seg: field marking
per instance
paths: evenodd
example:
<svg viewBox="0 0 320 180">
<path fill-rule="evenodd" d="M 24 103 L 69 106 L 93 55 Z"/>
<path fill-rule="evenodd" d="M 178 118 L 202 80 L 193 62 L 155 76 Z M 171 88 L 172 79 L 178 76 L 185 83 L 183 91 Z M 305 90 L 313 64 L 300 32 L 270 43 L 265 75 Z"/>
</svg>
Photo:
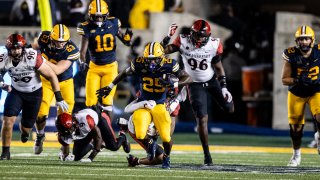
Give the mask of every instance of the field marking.
<svg viewBox="0 0 320 180">
<path fill-rule="evenodd" d="M 216 152 L 220 153 L 239 152 L 252 152 L 257 153 L 255 152 L 266 153 L 292 153 L 292 148 L 286 147 L 267 147 L 245 146 L 228 146 L 212 145 L 209 147 L 211 152 Z M 197 151 L 201 152 L 203 150 L 202 149 L 201 145 L 188 145 L 174 144 L 172 148 L 173 151 Z M 11 146 L 12 147 L 33 147 L 34 143 L 33 141 L 28 141 L 30 142 L 23 143 L 19 141 L 12 141 Z M 305 154 L 316 154 L 317 152 L 315 148 L 301 148 L 301 152 Z M 49 142 L 44 142 L 44 147 L 53 147 L 57 148 L 61 146 L 58 142 L 54 142 L 48 141 Z M 131 149 L 134 150 L 142 150 L 142 148 L 137 144 L 131 144 Z"/>
</svg>

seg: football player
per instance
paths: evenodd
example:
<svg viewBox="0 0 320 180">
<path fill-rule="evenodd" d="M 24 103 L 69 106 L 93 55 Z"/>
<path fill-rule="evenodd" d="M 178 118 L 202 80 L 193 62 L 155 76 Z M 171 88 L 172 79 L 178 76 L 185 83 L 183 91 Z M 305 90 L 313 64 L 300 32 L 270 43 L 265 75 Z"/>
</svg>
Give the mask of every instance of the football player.
<svg viewBox="0 0 320 180">
<path fill-rule="evenodd" d="M 111 126 L 111 121 L 105 112 L 101 112 L 100 108 L 96 106 L 95 110 L 89 109 L 85 109 L 73 114 L 73 116 L 66 113 L 61 114 L 56 122 L 56 126 L 58 130 L 58 139 L 62 146 L 61 151 L 58 157 L 63 161 L 70 161 L 74 160 L 77 161 L 83 158 L 92 148 L 92 154 L 86 159 L 82 161 L 91 162 L 95 156 L 100 150 L 102 147 L 108 149 L 112 151 L 117 151 L 122 145 L 125 152 L 128 153 L 130 152 L 130 144 L 127 139 L 124 132 L 121 131 L 118 138 L 115 137 L 115 134 Z M 74 141 L 73 155 L 69 153 L 69 145 Z M 90 143 L 92 139 L 94 147 Z M 74 155 L 74 159 L 72 158 Z"/>
<path fill-rule="evenodd" d="M 160 145 L 156 144 L 154 151 L 154 157 L 151 161 L 149 155 L 144 158 L 139 158 L 132 155 L 131 154 L 127 157 L 128 165 L 132 167 L 139 165 L 151 165 L 162 164 L 163 160 L 163 149 Z M 179 104 L 180 101 L 184 101 L 186 98 L 186 92 L 184 87 L 176 98 L 176 96 L 172 96 L 172 92 L 170 92 L 168 96 L 170 96 L 165 103 L 168 111 L 171 117 L 172 122 L 171 123 L 171 137 L 174 131 L 176 118 L 177 114 L 178 115 L 180 107 Z M 135 135 L 135 131 L 131 115 L 129 121 L 121 118 L 119 123 L 126 127 L 123 129 L 127 129 L 132 138 L 143 148 L 148 152 L 148 148 L 149 144 L 148 139 L 146 138 L 142 140 L 137 139 Z M 153 100 L 146 101 L 148 100 L 137 102 L 138 98 L 126 106 L 124 110 L 125 113 L 132 113 L 138 109 L 148 107 L 152 107 L 152 104 L 154 104 Z M 148 128 L 147 135 L 153 137 L 158 136 L 158 133 L 155 127 L 153 122 L 151 122 Z"/>
<path fill-rule="evenodd" d="M 102 139 L 100 130 L 97 125 L 99 121 L 98 114 L 94 110 L 90 109 L 83 109 L 72 116 L 67 113 L 63 113 L 58 116 L 56 123 L 56 127 L 58 131 L 58 140 L 62 146 L 59 155 L 59 159 L 63 161 L 77 161 L 81 160 L 83 162 L 92 162 L 93 160 L 101 149 Z M 70 152 L 70 144 L 74 141 L 73 152 L 73 156 Z M 87 158 L 83 158 L 90 150 L 91 154 Z"/>
<path fill-rule="evenodd" d="M 133 74 L 137 75 L 139 77 L 141 84 L 141 94 L 138 101 L 153 100 L 154 103 L 150 103 L 150 107 L 146 107 L 135 111 L 132 116 L 132 120 L 134 125 L 136 138 L 142 140 L 146 138 L 148 127 L 152 120 L 153 121 L 157 130 L 158 130 L 163 143 L 164 153 L 162 168 L 170 169 L 170 155 L 172 144 L 170 132 L 171 126 L 171 121 L 170 116 L 164 104 L 166 97 L 166 93 L 169 87 L 173 88 L 187 84 L 190 80 L 189 76 L 184 71 L 179 69 L 179 65 L 176 60 L 167 58 L 164 55 L 163 47 L 157 42 L 151 42 L 146 45 L 143 56 L 132 60 L 130 67 L 123 71 L 107 86 L 97 91 L 98 97 L 108 96 L 114 86 L 128 75 Z M 179 82 L 174 82 L 169 78 L 164 78 L 164 76 L 169 77 L 167 74 L 172 74 L 179 78 Z M 153 140 L 149 141 L 149 146 L 154 146 Z M 149 159 L 151 160 L 155 157 L 151 157 Z"/>
<path fill-rule="evenodd" d="M 89 20 L 86 21 L 80 24 L 77 29 L 78 34 L 82 36 L 80 52 L 80 65 L 81 69 L 89 68 L 86 78 L 86 106 L 89 107 L 96 105 L 98 101 L 98 97 L 94 93 L 99 89 L 106 86 L 111 83 L 118 73 L 118 63 L 116 57 L 116 36 L 127 46 L 130 46 L 132 31 L 127 29 L 124 35 L 120 30 L 121 26 L 121 23 L 119 19 L 114 17 L 109 17 L 109 12 L 107 3 L 103 0 L 95 0 L 90 3 L 88 11 Z M 103 108 L 111 118 L 112 113 L 113 97 L 117 88 L 114 87 L 110 94 L 102 99 Z M 86 64 L 86 53 L 88 49 L 91 57 L 89 65 Z"/>
<path fill-rule="evenodd" d="M 221 62 L 221 56 L 223 52 L 223 48 L 220 38 L 211 38 L 211 28 L 208 22 L 204 20 L 196 20 L 192 26 L 189 34 L 181 34 L 175 39 L 173 43 L 165 47 L 165 53 L 167 54 L 179 51 L 181 55 L 185 70 L 189 74 L 193 81 L 192 83 L 188 85 L 188 90 L 193 111 L 196 117 L 199 136 L 201 141 L 204 153 L 204 165 L 209 166 L 213 165 L 209 149 L 208 138 L 208 127 L 207 129 L 208 118 L 207 101 L 210 100 L 209 93 L 212 96 L 223 110 L 230 113 L 234 112 L 234 105 L 232 100 L 232 96 L 228 90 L 227 87 L 225 72 Z"/>
<path fill-rule="evenodd" d="M 40 74 L 46 78 L 49 81 L 54 93 L 56 100 L 56 105 L 61 109 L 68 110 L 68 106 L 62 97 L 60 90 L 58 79 L 55 73 L 48 65 L 42 57 L 41 53 L 31 48 L 26 48 L 26 40 L 20 34 L 12 34 L 7 39 L 5 47 L 0 47 L 0 71 L 4 70 L 8 72 L 11 78 L 12 87 L 5 84 L 1 74 L 0 77 L 0 85 L 3 89 L 9 91 L 4 105 L 4 115 L 1 132 L 2 144 L 2 149 L 1 160 L 10 160 L 10 147 L 12 136 L 12 132 L 13 126 L 18 115 L 22 110 L 22 118 L 20 123 L 21 141 L 24 143 L 28 141 L 29 135 L 36 121 L 42 98 L 42 83 L 40 78 Z"/>
<path fill-rule="evenodd" d="M 74 106 L 74 94 L 73 71 L 72 63 L 79 59 L 80 55 L 78 47 L 71 41 L 69 29 L 65 25 L 61 24 L 56 24 L 51 31 L 44 31 L 39 35 L 37 43 L 34 48 L 40 49 L 42 55 L 47 61 L 46 63 L 51 67 L 58 77 L 62 95 L 66 101 L 69 108 L 67 113 L 71 114 Z M 50 85 L 50 82 L 46 78 L 42 77 L 41 78 L 43 85 L 43 97 L 38 115 L 38 118 L 36 122 L 36 126 L 37 136 L 35 140 L 34 149 L 34 154 L 40 154 L 43 150 L 43 143 L 45 139 L 45 134 L 44 130 L 48 116 L 52 99 L 53 99 L 54 93 Z M 63 110 L 59 108 L 58 114 L 62 114 Z"/>
<path fill-rule="evenodd" d="M 320 63 L 318 60 L 320 57 L 319 44 L 315 44 L 315 35 L 313 30 L 310 26 L 302 25 L 296 31 L 295 36 L 296 46 L 285 49 L 282 55 L 284 62 L 282 73 L 282 81 L 283 85 L 288 86 L 288 95 L 287 100 L 288 116 L 293 152 L 293 154 L 287 166 L 299 166 L 301 162 L 301 144 L 305 120 L 304 119 L 304 115 L 306 104 L 308 104 L 313 117 L 315 117 L 317 129 L 318 132 L 314 135 L 317 142 L 318 153 L 320 153 L 319 139 L 318 134 L 320 130 L 320 80 L 319 73 Z"/>
</svg>

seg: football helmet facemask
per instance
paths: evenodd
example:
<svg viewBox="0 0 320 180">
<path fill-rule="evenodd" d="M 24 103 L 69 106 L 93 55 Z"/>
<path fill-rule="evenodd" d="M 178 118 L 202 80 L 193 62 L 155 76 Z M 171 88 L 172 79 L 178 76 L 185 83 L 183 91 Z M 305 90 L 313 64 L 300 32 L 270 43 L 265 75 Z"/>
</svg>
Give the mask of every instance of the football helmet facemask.
<svg viewBox="0 0 320 180">
<path fill-rule="evenodd" d="M 70 135 L 74 132 L 75 128 L 75 121 L 74 123 L 73 118 L 70 114 L 66 113 L 61 113 L 63 114 L 58 115 L 56 122 L 56 127 L 59 133 L 63 135 Z"/>
<path fill-rule="evenodd" d="M 55 48 L 59 50 L 65 48 L 65 46 L 70 39 L 70 32 L 68 28 L 65 25 L 61 24 L 56 24 L 53 28 L 50 34 L 50 38 L 52 43 L 50 44 Z"/>
<path fill-rule="evenodd" d="M 104 22 L 107 18 L 109 14 L 108 6 L 106 2 L 103 0 L 94 0 L 89 4 L 88 13 L 89 19 L 90 21 L 95 23 L 96 25 L 100 27 L 102 26 Z"/>
<path fill-rule="evenodd" d="M 211 34 L 211 29 L 209 23 L 204 20 L 196 20 L 193 24 L 191 28 L 190 34 L 191 36 L 191 40 L 194 45 L 199 48 L 200 47 L 204 46 L 208 41 Z"/>
<path fill-rule="evenodd" d="M 22 55 L 25 47 L 26 45 L 26 41 L 22 35 L 18 34 L 11 34 L 7 39 L 6 41 L 6 45 L 5 46 L 8 51 L 8 54 L 16 59 Z M 12 49 L 16 49 L 13 53 L 12 50 Z M 18 49 L 21 49 L 21 51 L 19 50 Z"/>
<path fill-rule="evenodd" d="M 298 28 L 295 34 L 295 39 L 297 47 L 298 48 L 303 52 L 308 52 L 314 45 L 315 39 L 315 35 L 314 31 L 311 27 L 304 25 Z M 309 44 L 303 43 L 310 38 L 311 40 L 311 42 Z"/>
<path fill-rule="evenodd" d="M 143 56 L 144 58 L 145 67 L 150 71 L 154 71 L 158 69 L 162 66 L 163 62 L 164 54 L 164 50 L 161 44 L 157 42 L 151 42 L 146 45 Z"/>
</svg>

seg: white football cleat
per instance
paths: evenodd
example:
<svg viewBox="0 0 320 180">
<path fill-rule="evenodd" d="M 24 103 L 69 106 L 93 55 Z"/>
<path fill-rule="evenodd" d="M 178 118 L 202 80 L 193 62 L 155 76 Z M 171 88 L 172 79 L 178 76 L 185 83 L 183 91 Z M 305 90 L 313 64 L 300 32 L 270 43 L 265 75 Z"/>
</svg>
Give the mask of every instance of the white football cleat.
<svg viewBox="0 0 320 180">
<path fill-rule="evenodd" d="M 34 149 L 34 154 L 41 154 L 41 153 L 43 150 L 43 143 L 45 139 L 45 134 L 37 134 L 37 137 L 36 137 L 33 149 Z"/>
<path fill-rule="evenodd" d="M 286 165 L 292 167 L 296 167 L 300 165 L 301 161 L 301 156 L 297 156 L 293 155 L 290 160 L 288 164 Z"/>
</svg>

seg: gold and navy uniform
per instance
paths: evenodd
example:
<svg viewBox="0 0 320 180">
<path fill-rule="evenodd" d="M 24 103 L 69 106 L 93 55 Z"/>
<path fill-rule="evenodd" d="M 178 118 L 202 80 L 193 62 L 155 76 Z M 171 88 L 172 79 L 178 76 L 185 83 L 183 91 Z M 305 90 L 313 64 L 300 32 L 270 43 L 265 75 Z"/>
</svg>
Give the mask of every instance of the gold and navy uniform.
<svg viewBox="0 0 320 180">
<path fill-rule="evenodd" d="M 50 35 L 50 31 L 43 31 L 39 37 L 38 42 L 42 56 L 49 61 L 54 64 L 57 64 L 59 61 L 64 60 L 68 60 L 72 62 L 74 62 L 78 60 L 80 56 L 79 50 L 78 48 L 71 40 L 67 42 L 64 49 L 59 50 L 54 48 L 51 48 Z M 72 64 L 68 69 L 59 75 L 58 74 L 58 78 L 59 82 L 61 82 L 68 79 L 73 78 L 73 69 Z"/>
<path fill-rule="evenodd" d="M 78 33 L 89 40 L 88 46 L 90 57 L 89 69 L 87 73 L 86 80 L 86 106 L 90 107 L 97 104 L 98 100 L 96 93 L 97 90 L 110 84 L 118 74 L 118 64 L 116 60 L 116 37 L 120 27 L 121 27 L 121 21 L 113 17 L 109 17 L 100 28 L 95 24 L 89 21 L 86 21 L 80 24 L 77 29 Z M 113 99 L 116 89 L 116 85 L 107 97 L 101 99 L 104 106 L 113 106 Z"/>
<path fill-rule="evenodd" d="M 304 58 L 300 51 L 297 47 L 291 47 L 284 50 L 283 55 L 283 59 L 291 64 L 292 72 L 292 78 L 298 78 L 299 76 L 303 76 L 309 78 L 312 83 L 309 85 L 297 84 L 289 86 L 288 101 L 288 108 L 289 124 L 304 124 L 304 109 L 306 104 L 310 104 L 309 105 L 312 115 L 319 114 L 320 112 L 320 70 L 319 72 L 320 64 L 320 46 L 315 44 L 310 55 L 308 58 Z"/>
<path fill-rule="evenodd" d="M 167 88 L 160 84 L 159 78 L 163 77 L 163 74 L 173 74 L 178 76 L 180 72 L 179 65 L 176 60 L 172 59 L 166 59 L 165 57 L 161 63 L 161 67 L 153 72 L 148 71 L 148 70 L 145 66 L 143 57 L 139 57 L 131 62 L 131 70 L 140 78 L 141 86 L 141 95 L 138 101 L 147 100 L 154 100 L 157 104 L 152 110 L 145 108 L 134 111 L 132 118 L 136 134 L 136 139 L 144 139 L 146 135 L 148 128 L 149 124 L 153 121 L 158 132 L 163 142 L 170 142 L 171 138 L 170 132 L 171 128 L 171 119 L 169 113 L 166 109 L 164 104 L 166 97 Z"/>
<path fill-rule="evenodd" d="M 80 57 L 80 53 L 78 48 L 70 39 L 67 43 L 64 48 L 60 50 L 53 47 L 51 47 L 50 32 L 48 31 L 43 31 L 39 37 L 38 42 L 42 56 L 53 64 L 57 64 L 59 61 L 66 60 L 73 62 L 77 61 Z M 62 95 L 64 99 L 67 103 L 69 108 L 68 113 L 71 114 L 74 106 L 74 93 L 73 72 L 73 68 L 71 63 L 69 68 L 59 75 L 57 75 L 59 81 L 60 89 Z M 54 95 L 50 82 L 45 78 L 41 76 L 43 87 L 43 97 L 38 115 L 40 117 L 47 116 L 49 113 L 50 106 L 53 99 Z M 62 113 L 60 109 L 58 114 Z"/>
<path fill-rule="evenodd" d="M 90 21 L 86 21 L 80 24 L 77 30 L 79 34 L 85 36 L 89 41 L 89 50 L 91 58 L 91 61 L 95 63 L 97 65 L 102 65 L 109 64 L 115 61 L 116 61 L 116 37 L 118 33 L 119 29 L 121 25 L 120 21 L 117 18 L 113 17 L 109 17 L 104 23 L 101 27 L 96 27 L 98 26 L 93 23 L 88 22 Z"/>
<path fill-rule="evenodd" d="M 162 104 L 165 102 L 167 89 L 160 84 L 159 82 L 159 78 L 163 77 L 164 74 L 172 74 L 177 75 L 180 71 L 179 66 L 176 60 L 172 59 L 168 59 L 164 58 L 161 68 L 153 72 L 148 71 L 148 70 L 145 66 L 143 57 L 139 57 L 137 58 L 131 62 L 131 68 L 140 79 L 141 85 L 140 90 L 141 88 L 141 95 L 139 99 L 139 101 L 146 100 L 155 100 L 157 104 Z"/>
</svg>

